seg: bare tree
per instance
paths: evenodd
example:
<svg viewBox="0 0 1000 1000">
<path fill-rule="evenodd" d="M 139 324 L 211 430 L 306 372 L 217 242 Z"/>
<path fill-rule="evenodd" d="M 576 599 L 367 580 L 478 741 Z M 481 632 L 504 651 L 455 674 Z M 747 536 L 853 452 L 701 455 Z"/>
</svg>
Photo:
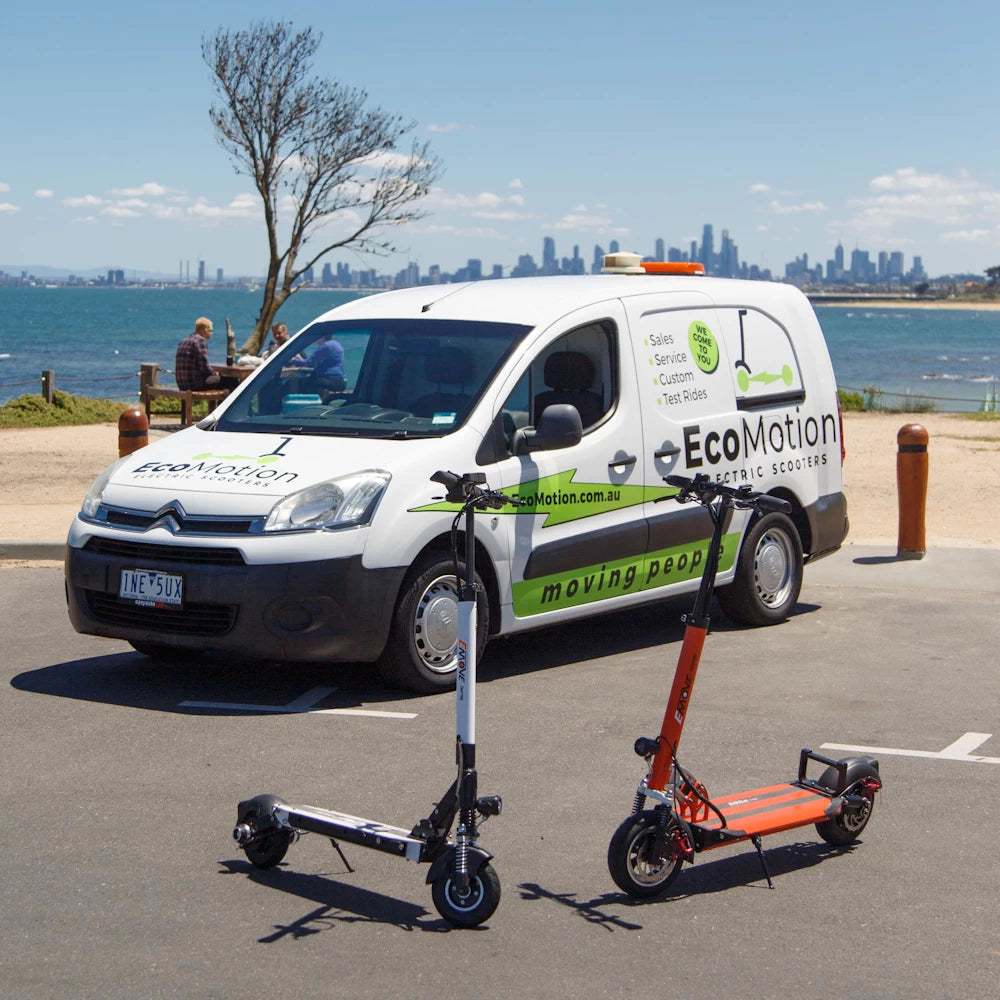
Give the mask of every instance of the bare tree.
<svg viewBox="0 0 1000 1000">
<path fill-rule="evenodd" d="M 428 191 L 442 167 L 427 145 L 414 139 L 407 151 L 399 147 L 416 126 L 378 108 L 367 108 L 367 93 L 312 74 L 312 59 L 323 37 L 310 27 L 294 33 L 290 24 L 262 20 L 241 31 L 220 30 L 202 41 L 202 55 L 211 70 L 217 101 L 209 111 L 218 141 L 229 155 L 237 173 L 251 176 L 263 202 L 269 257 L 262 305 L 253 331 L 240 352 L 257 354 L 279 308 L 300 286 L 303 273 L 332 250 L 341 247 L 382 255 L 395 251 L 388 230 L 426 215 L 414 206 Z"/>
</svg>

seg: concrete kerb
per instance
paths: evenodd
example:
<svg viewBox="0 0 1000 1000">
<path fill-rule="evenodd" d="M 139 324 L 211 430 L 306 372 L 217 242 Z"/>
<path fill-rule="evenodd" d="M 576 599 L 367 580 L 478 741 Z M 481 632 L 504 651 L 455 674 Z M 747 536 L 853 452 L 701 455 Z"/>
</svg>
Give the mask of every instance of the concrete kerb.
<svg viewBox="0 0 1000 1000">
<path fill-rule="evenodd" d="M 65 552 L 66 541 L 27 540 L 17 539 L 0 539 L 0 561 L 47 560 L 63 561 Z"/>
</svg>

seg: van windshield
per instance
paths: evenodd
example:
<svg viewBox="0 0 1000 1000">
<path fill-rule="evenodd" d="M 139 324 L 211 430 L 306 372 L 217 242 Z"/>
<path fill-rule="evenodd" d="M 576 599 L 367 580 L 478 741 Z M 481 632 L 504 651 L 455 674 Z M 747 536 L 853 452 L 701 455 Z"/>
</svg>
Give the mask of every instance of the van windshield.
<svg viewBox="0 0 1000 1000">
<path fill-rule="evenodd" d="M 511 351 L 532 328 L 526 326 L 500 323 L 421 319 L 316 322 L 288 341 L 266 364 L 219 418 L 215 429 L 229 431 L 376 437 L 419 437 L 447 435 L 461 425 Z"/>
</svg>

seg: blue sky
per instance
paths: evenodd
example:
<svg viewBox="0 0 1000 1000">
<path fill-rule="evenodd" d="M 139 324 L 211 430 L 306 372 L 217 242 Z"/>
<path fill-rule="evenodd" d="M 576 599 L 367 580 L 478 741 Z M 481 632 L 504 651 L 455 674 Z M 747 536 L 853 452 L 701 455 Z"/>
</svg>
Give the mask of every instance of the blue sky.
<svg viewBox="0 0 1000 1000">
<path fill-rule="evenodd" d="M 965 0 L 827 4 L 719 2 L 705 3 L 510 2 L 498 4 L 303 2 L 289 8 L 259 2 L 141 5 L 112 0 L 88 6 L 56 0 L 38 8 L 23 3 L 5 11 L 0 29 L 0 265 L 49 265 L 72 270 L 114 267 L 177 274 L 181 261 L 234 275 L 263 273 L 266 253 L 259 203 L 248 178 L 237 175 L 214 138 L 208 116 L 212 87 L 199 42 L 219 27 L 240 28 L 261 17 L 286 18 L 324 33 L 315 72 L 368 91 L 371 103 L 416 122 L 415 136 L 429 140 L 446 168 L 424 206 L 429 216 L 394 233 L 401 252 L 390 258 L 361 258 L 339 250 L 329 259 L 391 272 L 411 261 L 453 272 L 473 256 L 508 269 L 527 251 L 540 261 L 543 236 L 555 237 L 558 256 L 571 256 L 575 244 L 589 264 L 595 243 L 652 254 L 655 239 L 684 248 L 711 222 L 717 243 L 726 228 L 745 261 L 783 273 L 784 263 L 806 253 L 811 264 L 826 262 L 834 248 L 903 251 L 907 269 L 916 253 L 930 273 L 978 272 L 1000 263 L 1000 142 L 996 123 L 1000 78 L 995 70 L 1000 14 L 993 5 Z"/>
</svg>

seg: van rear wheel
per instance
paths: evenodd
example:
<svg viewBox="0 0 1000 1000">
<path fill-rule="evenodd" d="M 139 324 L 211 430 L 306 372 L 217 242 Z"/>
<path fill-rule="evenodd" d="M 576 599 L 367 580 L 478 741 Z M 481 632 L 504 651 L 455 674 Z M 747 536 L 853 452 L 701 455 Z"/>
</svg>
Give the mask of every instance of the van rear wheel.
<svg viewBox="0 0 1000 1000">
<path fill-rule="evenodd" d="M 800 538 L 792 521 L 783 513 L 771 513 L 752 521 L 745 535 L 737 561 L 736 572 L 733 583 L 716 591 L 718 599 L 724 611 L 734 621 L 754 626 L 775 624 L 787 618 L 798 599 L 803 575 L 803 556 Z"/>
<path fill-rule="evenodd" d="M 408 578 L 395 609 L 386 646 L 377 663 L 377 669 L 384 680 L 391 685 L 419 693 L 434 693 L 453 688 L 455 683 L 459 593 L 454 572 L 454 560 L 440 554 L 431 554 L 416 564 Z M 482 581 L 477 573 L 477 663 L 486 646 L 489 621 L 489 607 Z M 459 561 L 459 568 L 464 574 L 464 561 Z"/>
</svg>

